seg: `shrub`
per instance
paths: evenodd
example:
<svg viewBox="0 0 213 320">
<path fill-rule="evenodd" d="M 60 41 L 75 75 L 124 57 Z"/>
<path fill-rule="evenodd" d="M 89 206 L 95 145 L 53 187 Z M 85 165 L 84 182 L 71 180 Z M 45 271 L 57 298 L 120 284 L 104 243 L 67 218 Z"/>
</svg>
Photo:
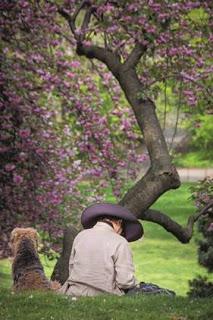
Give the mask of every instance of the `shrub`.
<svg viewBox="0 0 213 320">
<path fill-rule="evenodd" d="M 202 239 L 198 241 L 198 258 L 199 264 L 206 268 L 209 273 L 213 272 L 213 218 L 211 214 L 206 214 L 200 218 L 198 222 L 198 230 L 202 235 Z M 205 206 L 208 205 L 213 197 L 213 178 L 207 178 L 199 182 L 196 186 L 192 188 L 193 194 L 192 192 L 192 197 L 195 201 L 197 207 L 200 209 Z M 189 295 L 193 297 L 202 297 L 213 296 L 213 282 L 208 282 L 206 278 L 199 277 L 189 282 L 190 288 Z"/>
</svg>

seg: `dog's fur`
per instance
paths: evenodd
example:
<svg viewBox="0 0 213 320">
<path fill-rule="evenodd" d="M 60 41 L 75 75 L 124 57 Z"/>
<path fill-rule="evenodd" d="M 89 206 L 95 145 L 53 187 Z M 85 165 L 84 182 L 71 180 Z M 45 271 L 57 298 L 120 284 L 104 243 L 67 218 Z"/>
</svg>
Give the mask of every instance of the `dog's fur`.
<svg viewBox="0 0 213 320">
<path fill-rule="evenodd" d="M 12 265 L 13 287 L 13 291 L 30 290 L 56 290 L 60 288 L 60 284 L 55 281 L 49 281 L 45 276 L 43 267 L 40 261 L 39 256 L 37 252 L 38 240 L 38 234 L 36 230 L 32 228 L 15 228 L 11 234 L 11 247 L 14 258 Z"/>
</svg>

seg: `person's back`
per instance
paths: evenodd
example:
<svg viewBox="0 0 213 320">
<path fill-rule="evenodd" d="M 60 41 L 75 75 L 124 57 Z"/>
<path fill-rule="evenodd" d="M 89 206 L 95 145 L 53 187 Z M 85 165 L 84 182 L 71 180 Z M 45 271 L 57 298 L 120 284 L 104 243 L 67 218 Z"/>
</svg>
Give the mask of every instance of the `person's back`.
<svg viewBox="0 0 213 320">
<path fill-rule="evenodd" d="M 91 296 L 109 293 L 118 295 L 129 294 L 145 294 L 143 293 L 163 294 L 174 296 L 175 292 L 160 287 L 151 283 L 137 282 L 134 276 L 134 269 L 132 257 L 128 242 L 139 240 L 143 235 L 143 228 L 140 223 L 128 209 L 119 205 L 106 203 L 92 205 L 84 210 L 81 216 L 81 223 L 85 230 L 80 232 L 77 236 L 74 241 L 70 258 L 69 269 L 69 277 L 60 290 L 61 293 L 73 296 Z"/>
<path fill-rule="evenodd" d="M 66 283 L 62 288 L 63 293 L 66 289 L 68 294 L 77 296 L 86 295 L 97 295 L 103 293 L 110 293 L 118 295 L 124 294 L 124 290 L 136 286 L 136 280 L 134 276 L 134 270 L 131 253 L 126 239 L 115 232 L 111 226 L 104 222 L 99 222 L 92 228 L 81 231 L 74 240 L 70 261 L 69 270 L 69 277 Z"/>
</svg>

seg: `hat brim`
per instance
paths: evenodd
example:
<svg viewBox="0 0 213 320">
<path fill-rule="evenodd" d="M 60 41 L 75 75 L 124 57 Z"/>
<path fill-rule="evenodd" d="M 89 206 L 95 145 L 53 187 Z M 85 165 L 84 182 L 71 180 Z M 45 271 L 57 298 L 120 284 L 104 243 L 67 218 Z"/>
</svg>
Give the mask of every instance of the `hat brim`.
<svg viewBox="0 0 213 320">
<path fill-rule="evenodd" d="M 100 203 L 102 204 L 95 204 L 85 209 L 82 214 L 81 219 L 82 226 L 86 229 L 91 228 L 95 225 L 99 217 L 106 216 L 119 218 L 123 220 L 124 228 L 123 232 L 123 236 L 130 242 L 135 241 L 141 238 L 142 237 L 144 232 L 141 224 L 133 214 L 126 208 L 116 204 L 104 203 Z"/>
</svg>

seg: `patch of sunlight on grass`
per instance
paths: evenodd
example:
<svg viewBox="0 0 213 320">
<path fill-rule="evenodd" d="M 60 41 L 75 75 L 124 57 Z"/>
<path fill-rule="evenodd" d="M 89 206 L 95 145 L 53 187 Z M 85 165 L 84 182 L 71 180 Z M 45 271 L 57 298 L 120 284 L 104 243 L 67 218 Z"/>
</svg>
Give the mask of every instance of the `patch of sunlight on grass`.
<svg viewBox="0 0 213 320">
<path fill-rule="evenodd" d="M 174 290 L 179 295 L 186 295 L 188 289 L 188 281 L 200 274 L 203 275 L 208 275 L 205 269 L 198 265 L 197 258 L 197 247 L 194 241 L 186 245 L 184 245 L 173 239 L 168 240 L 156 239 L 146 239 L 145 237 L 144 241 L 139 241 L 131 244 L 136 271 L 136 276 L 139 281 L 150 282 L 155 283 L 161 286 Z M 213 279 L 213 275 L 209 279 Z"/>
<path fill-rule="evenodd" d="M 9 259 L 1 259 L 0 262 L 0 287 L 3 288 L 10 288 L 12 284 L 11 269 L 11 260 Z"/>
</svg>

